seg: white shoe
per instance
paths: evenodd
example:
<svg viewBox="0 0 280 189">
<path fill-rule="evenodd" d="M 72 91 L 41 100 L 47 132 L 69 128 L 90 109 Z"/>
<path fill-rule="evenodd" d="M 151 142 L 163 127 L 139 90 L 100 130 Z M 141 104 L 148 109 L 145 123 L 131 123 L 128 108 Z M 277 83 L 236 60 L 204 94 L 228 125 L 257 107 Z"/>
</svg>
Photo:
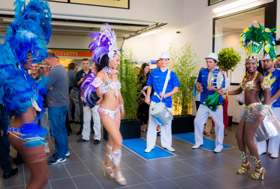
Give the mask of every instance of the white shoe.
<svg viewBox="0 0 280 189">
<path fill-rule="evenodd" d="M 278 158 L 278 153 L 273 153 L 275 154 L 271 154 L 271 158 L 275 159 Z"/>
<path fill-rule="evenodd" d="M 166 149 L 171 152 L 175 152 L 175 149 L 171 147 L 163 147 Z"/>
<path fill-rule="evenodd" d="M 151 152 L 152 149 L 150 148 L 146 148 L 145 151 L 147 153 Z"/>
<path fill-rule="evenodd" d="M 223 147 L 216 147 L 214 150 L 215 153 L 218 153 L 222 151 Z"/>
<path fill-rule="evenodd" d="M 199 144 L 194 144 L 196 145 L 192 146 L 192 149 L 196 149 L 200 148 L 201 145 Z"/>
</svg>

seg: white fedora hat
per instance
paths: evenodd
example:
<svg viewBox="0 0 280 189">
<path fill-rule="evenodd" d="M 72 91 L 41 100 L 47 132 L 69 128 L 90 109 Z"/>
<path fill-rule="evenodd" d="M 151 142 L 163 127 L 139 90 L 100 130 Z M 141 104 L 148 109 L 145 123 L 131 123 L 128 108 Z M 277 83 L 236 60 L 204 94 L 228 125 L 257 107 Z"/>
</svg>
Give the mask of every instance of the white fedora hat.
<svg viewBox="0 0 280 189">
<path fill-rule="evenodd" d="M 266 60 L 269 59 L 270 61 L 271 58 L 269 54 L 265 54 L 262 59 L 262 60 Z"/>
<path fill-rule="evenodd" d="M 170 57 L 169 52 L 162 52 L 159 58 L 162 59 L 170 59 Z"/>
<path fill-rule="evenodd" d="M 218 55 L 215 53 L 211 53 L 206 57 L 204 58 L 207 59 L 214 59 L 217 63 L 218 61 Z"/>
</svg>

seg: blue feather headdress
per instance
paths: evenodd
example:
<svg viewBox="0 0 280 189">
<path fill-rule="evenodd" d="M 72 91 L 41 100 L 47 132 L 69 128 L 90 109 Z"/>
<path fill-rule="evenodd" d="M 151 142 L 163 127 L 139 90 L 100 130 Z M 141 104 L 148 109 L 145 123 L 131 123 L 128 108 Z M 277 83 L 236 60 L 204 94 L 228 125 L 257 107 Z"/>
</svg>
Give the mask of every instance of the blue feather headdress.
<svg viewBox="0 0 280 189">
<path fill-rule="evenodd" d="M 51 12 L 47 0 L 30 0 L 26 6 L 26 0 L 16 0 L 14 4 L 15 6 L 15 19 L 8 28 L 5 39 L 4 44 L 0 44 L 0 80 L 2 81 L 0 85 L 0 103 L 5 105 L 6 108 L 9 113 L 16 112 L 19 116 L 22 112 L 26 112 L 28 107 L 34 107 L 43 111 L 43 98 L 41 95 L 46 93 L 46 81 L 44 84 L 39 84 L 35 82 L 23 67 L 24 63 L 26 63 L 28 54 L 30 54 L 33 61 L 33 63 L 41 63 L 42 60 L 48 56 L 47 51 L 47 44 L 50 38 L 52 29 L 51 24 Z"/>
<path fill-rule="evenodd" d="M 88 37 L 93 39 L 89 46 L 91 53 L 92 51 L 94 52 L 91 59 L 97 64 L 100 64 L 102 57 L 106 54 L 108 54 L 109 59 L 112 60 L 113 59 L 115 54 L 121 55 L 120 54 L 117 49 L 116 36 L 115 32 L 111 30 L 110 26 L 107 24 L 105 24 L 102 28 L 101 26 L 100 32 L 94 32 Z"/>
<path fill-rule="evenodd" d="M 31 56 L 34 63 L 39 63 L 48 56 L 47 51 L 47 45 L 49 41 L 52 31 L 51 20 L 51 12 L 47 0 L 30 0 L 26 6 L 25 0 L 16 0 L 14 4 L 15 6 L 15 19 L 8 28 L 6 35 L 6 42 L 13 45 L 13 53 L 15 54 L 17 61 L 21 64 L 27 61 L 27 51 L 31 52 Z"/>
</svg>

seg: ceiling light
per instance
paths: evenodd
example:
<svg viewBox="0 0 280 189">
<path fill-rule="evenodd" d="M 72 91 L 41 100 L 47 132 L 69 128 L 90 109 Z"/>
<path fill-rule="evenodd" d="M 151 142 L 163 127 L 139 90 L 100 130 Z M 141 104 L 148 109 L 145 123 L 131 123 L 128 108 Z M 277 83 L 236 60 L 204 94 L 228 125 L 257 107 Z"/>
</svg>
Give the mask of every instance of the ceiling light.
<svg viewBox="0 0 280 189">
<path fill-rule="evenodd" d="M 218 17 L 230 14 L 244 10 L 258 6 L 262 3 L 259 2 L 255 2 L 255 3 L 248 4 L 248 5 L 236 8 L 226 11 L 220 12 L 222 13 L 217 14 Z"/>
<path fill-rule="evenodd" d="M 156 30 L 152 30 L 148 32 L 146 32 L 140 35 L 141 36 L 145 36 L 150 35 L 161 32 L 161 29 L 154 29 Z"/>
<path fill-rule="evenodd" d="M 245 5 L 258 1 L 259 0 L 238 0 L 238 1 L 224 5 L 216 8 L 212 10 L 214 13 L 218 13 L 232 9 Z"/>
</svg>

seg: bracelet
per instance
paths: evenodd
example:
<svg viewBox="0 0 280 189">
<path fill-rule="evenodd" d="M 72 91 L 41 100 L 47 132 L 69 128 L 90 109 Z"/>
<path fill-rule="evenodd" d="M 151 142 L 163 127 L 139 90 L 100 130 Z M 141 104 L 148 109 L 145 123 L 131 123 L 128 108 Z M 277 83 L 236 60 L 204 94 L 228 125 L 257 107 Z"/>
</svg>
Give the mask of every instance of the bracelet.
<svg viewBox="0 0 280 189">
<path fill-rule="evenodd" d="M 229 92 L 227 90 L 226 95 L 227 96 L 229 96 Z"/>
<path fill-rule="evenodd" d="M 121 111 L 122 110 L 124 110 L 124 105 L 122 103 L 120 106 Z"/>
</svg>

